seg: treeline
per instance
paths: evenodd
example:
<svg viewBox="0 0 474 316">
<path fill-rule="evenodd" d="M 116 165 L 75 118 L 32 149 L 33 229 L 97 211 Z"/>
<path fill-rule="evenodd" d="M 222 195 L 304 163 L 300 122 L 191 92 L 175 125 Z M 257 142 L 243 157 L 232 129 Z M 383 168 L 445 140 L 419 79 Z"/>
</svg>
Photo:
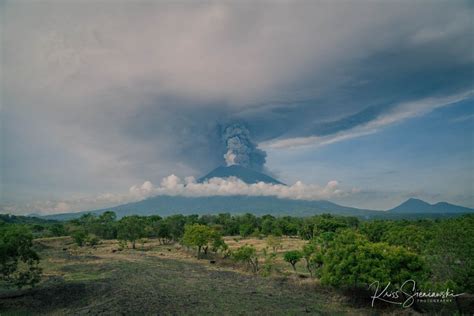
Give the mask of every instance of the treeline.
<svg viewBox="0 0 474 316">
<path fill-rule="evenodd" d="M 256 216 L 249 213 L 242 215 L 233 215 L 226 213 L 215 215 L 173 215 L 164 218 L 158 215 L 148 216 L 126 216 L 118 221 L 115 212 L 107 211 L 98 216 L 91 214 L 84 214 L 79 218 L 64 222 L 34 222 L 28 225 L 35 237 L 51 237 L 71 235 L 83 235 L 89 238 L 110 239 L 120 239 L 119 235 L 127 234 L 126 231 L 129 226 L 137 226 L 139 238 L 148 237 L 157 237 L 166 240 L 180 241 L 184 233 L 184 226 L 192 224 L 200 224 L 214 227 L 226 236 L 259 237 L 271 235 L 276 236 L 298 236 L 308 241 L 319 231 L 334 231 L 341 228 L 357 228 L 360 224 L 360 220 L 355 217 L 334 216 L 327 214 L 304 218 L 287 216 L 277 217 L 270 215 Z M 0 226 L 7 223 L 0 218 Z"/>
<path fill-rule="evenodd" d="M 118 239 L 125 248 L 125 242 L 135 249 L 136 243 L 148 238 L 157 238 L 162 243 L 179 242 L 188 248 L 195 248 L 198 258 L 210 252 L 244 263 L 254 271 L 264 274 L 272 273 L 280 236 L 294 236 L 308 241 L 303 248 L 285 252 L 282 257 L 296 270 L 296 264 L 303 264 L 310 275 L 319 278 L 322 283 L 341 288 L 365 288 L 374 281 L 384 283 L 391 282 L 394 287 L 409 279 L 416 280 L 418 286 L 432 290 L 448 288 L 458 292 L 474 293 L 474 215 L 465 215 L 457 218 L 432 220 L 400 221 L 385 220 L 361 221 L 355 217 L 336 216 L 327 214 L 303 218 L 286 216 L 277 218 L 271 215 L 257 216 L 251 214 L 237 215 L 224 214 L 212 215 L 175 215 L 163 218 L 159 216 L 127 216 L 118 220 L 114 212 L 106 212 L 98 216 L 87 214 L 64 223 L 50 223 L 29 225 L 36 236 L 71 236 L 79 246 L 94 246 L 102 239 Z M 263 254 L 258 254 L 255 248 L 248 244 L 230 252 L 222 236 L 266 238 L 268 247 Z M 8 227 L 15 225 L 0 222 L 0 252 L 8 242 Z"/>
</svg>

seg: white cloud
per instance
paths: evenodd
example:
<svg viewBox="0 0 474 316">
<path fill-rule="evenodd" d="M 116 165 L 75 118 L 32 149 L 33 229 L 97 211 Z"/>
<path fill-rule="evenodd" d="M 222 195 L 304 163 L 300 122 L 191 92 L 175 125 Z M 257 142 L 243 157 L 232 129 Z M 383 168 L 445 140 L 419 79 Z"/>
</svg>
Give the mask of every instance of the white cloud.
<svg viewBox="0 0 474 316">
<path fill-rule="evenodd" d="M 299 181 L 290 186 L 260 182 L 253 184 L 248 184 L 235 177 L 223 178 L 213 178 L 202 183 L 198 183 L 192 178 L 188 178 L 184 181 L 175 175 L 171 175 L 164 178 L 159 187 L 154 187 L 148 180 L 142 186 L 131 186 L 130 193 L 134 196 L 143 198 L 155 195 L 165 195 L 194 197 L 207 196 L 222 196 L 237 195 L 260 196 L 275 196 L 279 198 L 302 200 L 312 200 L 327 199 L 348 194 L 353 191 L 344 192 L 340 187 L 338 181 L 333 180 L 329 182 L 324 186 L 312 184 L 307 185 Z"/>
<path fill-rule="evenodd" d="M 153 185 L 149 180 L 140 185 L 134 185 L 130 187 L 128 192 L 119 194 L 113 193 L 106 193 L 93 197 L 84 197 L 60 201 L 44 201 L 28 203 L 20 206 L 6 205 L 1 206 L 2 212 L 22 214 L 38 213 L 43 214 L 54 214 L 102 208 L 130 202 L 139 201 L 149 197 L 160 195 L 192 197 L 219 196 L 234 196 L 238 195 L 255 196 L 274 196 L 283 199 L 306 200 L 318 200 L 342 197 L 359 192 L 354 188 L 346 191 L 341 188 L 338 181 L 333 180 L 322 186 L 314 184 L 305 184 L 300 181 L 288 186 L 261 182 L 253 184 L 248 184 L 235 177 L 223 178 L 213 178 L 198 184 L 193 176 L 182 179 L 173 174 L 163 178 L 159 186 Z"/>
<path fill-rule="evenodd" d="M 346 130 L 326 136 L 317 136 L 299 137 L 273 140 L 259 144 L 263 148 L 289 148 L 309 146 L 318 147 L 354 138 L 372 134 L 387 126 L 394 124 L 416 117 L 426 114 L 438 108 L 446 106 L 471 98 L 474 94 L 474 90 L 470 90 L 462 93 L 443 97 L 437 97 L 425 98 L 415 101 L 401 103 L 394 107 L 393 110 L 382 114 L 377 118 L 362 125 Z"/>
</svg>

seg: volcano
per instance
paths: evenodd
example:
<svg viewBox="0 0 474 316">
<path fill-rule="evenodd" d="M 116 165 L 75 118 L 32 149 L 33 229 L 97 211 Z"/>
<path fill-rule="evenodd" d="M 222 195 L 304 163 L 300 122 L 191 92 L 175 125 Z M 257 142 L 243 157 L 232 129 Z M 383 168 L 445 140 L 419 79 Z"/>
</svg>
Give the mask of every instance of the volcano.
<svg viewBox="0 0 474 316">
<path fill-rule="evenodd" d="M 227 167 L 221 166 L 213 170 L 206 175 L 198 179 L 199 184 L 212 178 L 222 178 L 235 177 L 239 179 L 248 184 L 252 184 L 260 182 L 275 184 L 285 185 L 285 184 L 263 173 L 244 167 L 240 165 L 232 165 Z"/>
</svg>

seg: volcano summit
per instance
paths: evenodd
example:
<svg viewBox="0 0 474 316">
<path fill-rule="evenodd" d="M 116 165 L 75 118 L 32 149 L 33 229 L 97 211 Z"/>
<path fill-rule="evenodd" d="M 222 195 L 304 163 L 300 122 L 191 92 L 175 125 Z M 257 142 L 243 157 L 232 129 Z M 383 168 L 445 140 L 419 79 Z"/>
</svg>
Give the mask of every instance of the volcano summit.
<svg viewBox="0 0 474 316">
<path fill-rule="evenodd" d="M 202 183 L 211 179 L 212 178 L 224 178 L 235 177 L 239 179 L 248 184 L 252 184 L 260 182 L 275 184 L 285 185 L 285 184 L 263 173 L 244 167 L 240 165 L 231 165 L 226 167 L 221 166 L 213 170 L 206 175 L 198 179 L 198 183 Z"/>
</svg>

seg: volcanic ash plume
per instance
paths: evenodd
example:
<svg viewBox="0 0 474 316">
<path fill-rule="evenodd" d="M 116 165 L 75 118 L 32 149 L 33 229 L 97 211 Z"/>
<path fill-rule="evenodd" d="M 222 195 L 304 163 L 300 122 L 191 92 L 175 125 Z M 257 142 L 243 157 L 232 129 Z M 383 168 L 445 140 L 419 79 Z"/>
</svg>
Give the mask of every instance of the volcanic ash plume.
<svg viewBox="0 0 474 316">
<path fill-rule="evenodd" d="M 246 127 L 239 124 L 235 124 L 225 128 L 222 138 L 227 150 L 224 156 L 227 166 L 234 165 L 239 165 L 256 170 L 262 170 L 266 161 L 266 153 L 263 151 L 257 148 L 256 144 L 252 142 L 249 131 Z"/>
</svg>

